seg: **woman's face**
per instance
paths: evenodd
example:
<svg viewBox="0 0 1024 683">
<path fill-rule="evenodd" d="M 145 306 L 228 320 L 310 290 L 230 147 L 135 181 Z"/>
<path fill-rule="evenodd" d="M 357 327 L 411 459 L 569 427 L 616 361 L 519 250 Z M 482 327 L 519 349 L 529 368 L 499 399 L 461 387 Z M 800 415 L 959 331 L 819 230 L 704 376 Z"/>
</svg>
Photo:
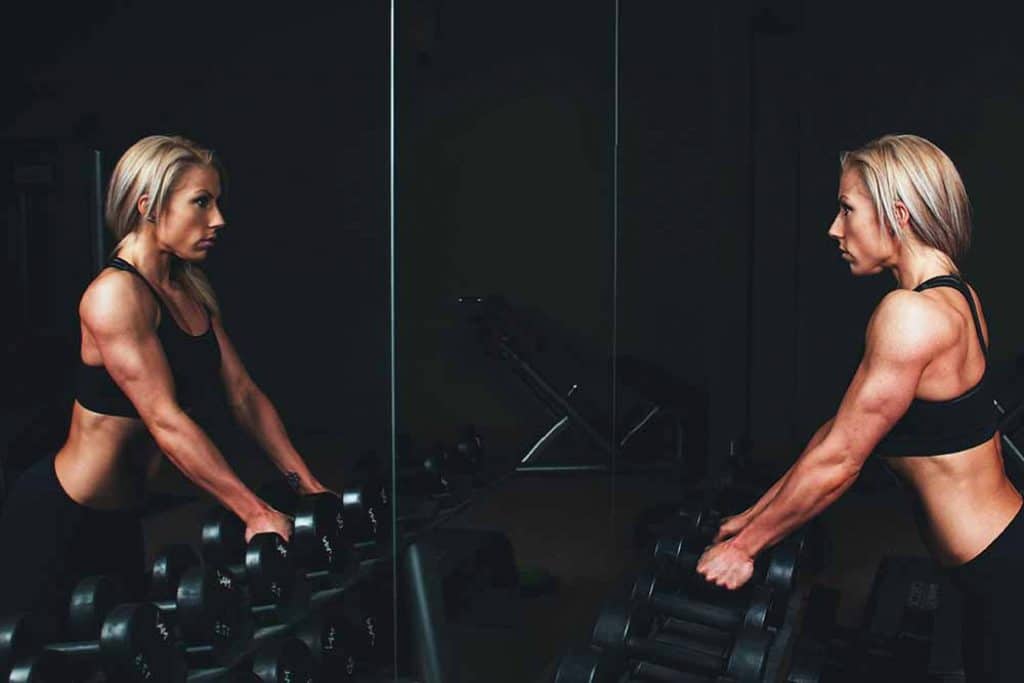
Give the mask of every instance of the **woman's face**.
<svg viewBox="0 0 1024 683">
<path fill-rule="evenodd" d="M 842 258 L 850 264 L 850 272 L 855 275 L 869 275 L 877 273 L 887 266 L 893 265 L 898 254 L 898 242 L 889 230 L 882 227 L 873 202 L 858 172 L 853 168 L 843 173 L 840 180 L 838 212 L 827 234 L 838 241 Z"/>
<path fill-rule="evenodd" d="M 178 185 L 167 197 L 162 214 L 156 221 L 156 236 L 162 247 L 185 261 L 203 261 L 213 246 L 219 231 L 226 224 L 217 203 L 221 191 L 219 173 L 209 166 L 192 165 L 180 177 Z"/>
</svg>

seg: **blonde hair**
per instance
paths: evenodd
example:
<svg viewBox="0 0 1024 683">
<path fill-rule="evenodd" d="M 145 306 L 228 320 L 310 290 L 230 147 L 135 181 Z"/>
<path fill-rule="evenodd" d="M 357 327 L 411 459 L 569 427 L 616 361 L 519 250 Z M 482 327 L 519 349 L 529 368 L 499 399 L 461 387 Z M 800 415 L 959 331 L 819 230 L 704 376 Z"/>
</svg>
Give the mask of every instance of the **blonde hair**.
<svg viewBox="0 0 1024 683">
<path fill-rule="evenodd" d="M 896 201 L 902 202 L 909 212 L 911 230 L 921 242 L 942 252 L 957 266 L 969 248 L 972 228 L 970 204 L 960 176 L 954 164 L 944 152 L 928 140 L 914 135 L 884 135 L 856 150 L 842 153 L 840 161 L 843 172 L 856 168 L 871 196 L 880 220 L 903 243 L 906 239 L 895 215 Z"/>
<path fill-rule="evenodd" d="M 131 146 L 119 159 L 109 183 L 106 200 L 105 217 L 107 225 L 117 241 L 110 255 L 116 255 L 124 245 L 134 237 L 143 219 L 154 220 L 160 216 L 168 197 L 176 188 L 181 175 L 191 166 L 209 166 L 222 175 L 220 165 L 212 152 L 185 138 L 177 136 L 154 135 L 143 138 Z M 191 263 L 175 258 L 172 262 L 171 277 L 178 281 L 190 294 L 215 314 L 220 313 L 212 287 L 201 269 Z M 150 198 L 145 218 L 137 209 L 139 201 L 144 195 Z"/>
</svg>

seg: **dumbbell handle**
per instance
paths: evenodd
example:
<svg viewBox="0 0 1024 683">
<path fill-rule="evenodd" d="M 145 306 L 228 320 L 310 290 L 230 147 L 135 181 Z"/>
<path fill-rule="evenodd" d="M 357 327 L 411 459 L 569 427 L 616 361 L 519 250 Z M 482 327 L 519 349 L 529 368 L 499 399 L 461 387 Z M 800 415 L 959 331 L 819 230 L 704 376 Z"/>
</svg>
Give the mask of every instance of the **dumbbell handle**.
<svg viewBox="0 0 1024 683">
<path fill-rule="evenodd" d="M 690 666 L 707 671 L 714 672 L 722 670 L 725 662 L 722 656 L 696 650 L 683 645 L 669 644 L 645 638 L 630 637 L 626 642 L 626 647 L 631 657 L 648 658 L 660 663 L 665 663 L 676 666 Z"/>
<path fill-rule="evenodd" d="M 725 677 L 710 677 L 706 675 L 680 671 L 648 662 L 641 661 L 636 663 L 631 669 L 629 683 L 649 682 L 664 683 L 731 683 L 732 679 Z"/>
<path fill-rule="evenodd" d="M 690 639 L 696 642 L 711 644 L 722 647 L 726 647 L 733 642 L 733 634 L 714 627 L 673 617 L 669 617 L 662 623 L 662 633 L 676 635 Z"/>
<path fill-rule="evenodd" d="M 649 597 L 649 602 L 655 610 L 687 621 L 691 621 L 728 631 L 738 628 L 743 622 L 743 614 L 738 610 L 689 600 L 684 598 L 656 592 Z"/>
<path fill-rule="evenodd" d="M 74 641 L 70 642 L 45 644 L 42 648 L 45 651 L 56 652 L 69 655 L 84 654 L 94 655 L 100 653 L 100 645 L 99 641 Z"/>
</svg>

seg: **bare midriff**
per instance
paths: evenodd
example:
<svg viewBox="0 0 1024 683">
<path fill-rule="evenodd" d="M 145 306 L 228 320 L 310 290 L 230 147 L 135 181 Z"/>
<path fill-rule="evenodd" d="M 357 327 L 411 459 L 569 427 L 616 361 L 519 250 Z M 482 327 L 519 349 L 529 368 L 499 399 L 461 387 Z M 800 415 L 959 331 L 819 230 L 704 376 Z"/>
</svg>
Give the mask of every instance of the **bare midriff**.
<svg viewBox="0 0 1024 683">
<path fill-rule="evenodd" d="M 976 557 L 998 537 L 1021 508 L 1022 496 L 1006 476 L 998 434 L 987 442 L 960 452 L 935 456 L 886 458 L 887 464 L 916 492 L 922 533 L 939 562 L 946 566 L 954 566 L 966 563 Z"/>
<path fill-rule="evenodd" d="M 76 401 L 73 405 L 69 434 L 66 442 L 57 454 L 55 465 L 57 477 L 63 489 L 72 500 L 84 506 L 107 510 L 133 508 L 142 501 L 148 482 L 156 475 L 162 455 L 142 421 L 136 418 L 105 415 L 88 410 Z"/>
</svg>

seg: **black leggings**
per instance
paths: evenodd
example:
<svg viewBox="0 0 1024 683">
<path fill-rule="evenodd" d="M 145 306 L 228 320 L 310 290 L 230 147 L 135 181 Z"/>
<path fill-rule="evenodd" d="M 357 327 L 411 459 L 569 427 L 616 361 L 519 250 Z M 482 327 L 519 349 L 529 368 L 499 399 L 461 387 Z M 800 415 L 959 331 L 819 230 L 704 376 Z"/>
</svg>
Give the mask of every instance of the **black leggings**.
<svg viewBox="0 0 1024 683">
<path fill-rule="evenodd" d="M 953 583 L 963 591 L 964 600 L 963 641 L 963 654 L 965 671 L 968 683 L 1024 681 L 1024 661 L 1021 657 L 1024 610 L 1024 508 L 1022 508 L 1002 533 L 976 557 L 964 564 L 950 570 Z"/>
<path fill-rule="evenodd" d="M 104 511 L 80 505 L 67 496 L 56 477 L 53 455 L 36 462 L 17 479 L 0 513 L 0 541 L 5 549 L 0 564 L 0 614 L 31 613 L 55 629 L 63 623 L 71 590 L 80 579 L 95 574 L 111 574 L 123 582 L 134 599 L 141 598 L 144 588 L 144 569 L 145 557 L 140 516 L 134 511 Z"/>
</svg>

